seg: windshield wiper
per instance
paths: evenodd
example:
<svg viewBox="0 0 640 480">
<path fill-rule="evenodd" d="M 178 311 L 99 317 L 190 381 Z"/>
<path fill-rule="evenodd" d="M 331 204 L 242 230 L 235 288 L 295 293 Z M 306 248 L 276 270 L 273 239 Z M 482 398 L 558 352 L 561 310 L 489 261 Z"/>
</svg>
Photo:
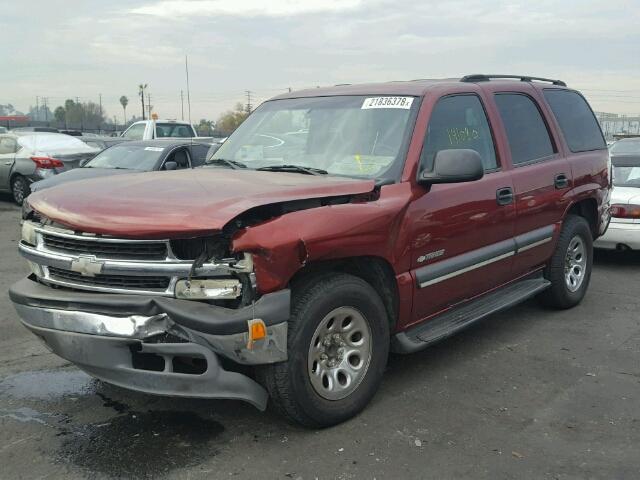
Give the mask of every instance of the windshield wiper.
<svg viewBox="0 0 640 480">
<path fill-rule="evenodd" d="M 238 161 L 219 158 L 214 159 L 212 158 L 210 159 L 205 161 L 205 165 L 224 164 L 234 169 L 244 168 L 248 168 L 247 167 L 244 163 Z"/>
<path fill-rule="evenodd" d="M 289 164 L 282 165 L 275 165 L 260 167 L 255 170 L 262 171 L 273 171 L 292 172 L 303 173 L 313 175 L 325 175 L 329 173 L 325 170 L 321 169 L 312 167 L 306 167 L 297 165 Z"/>
</svg>

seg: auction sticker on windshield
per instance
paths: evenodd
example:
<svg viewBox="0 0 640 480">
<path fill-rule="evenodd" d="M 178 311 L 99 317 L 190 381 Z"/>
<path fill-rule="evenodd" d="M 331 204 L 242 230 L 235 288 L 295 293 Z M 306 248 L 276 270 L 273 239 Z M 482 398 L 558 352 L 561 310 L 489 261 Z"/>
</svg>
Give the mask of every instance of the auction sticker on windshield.
<svg viewBox="0 0 640 480">
<path fill-rule="evenodd" d="M 391 108 L 402 109 L 410 109 L 413 101 L 413 97 L 388 97 L 374 97 L 366 98 L 363 102 L 361 109 Z"/>
</svg>

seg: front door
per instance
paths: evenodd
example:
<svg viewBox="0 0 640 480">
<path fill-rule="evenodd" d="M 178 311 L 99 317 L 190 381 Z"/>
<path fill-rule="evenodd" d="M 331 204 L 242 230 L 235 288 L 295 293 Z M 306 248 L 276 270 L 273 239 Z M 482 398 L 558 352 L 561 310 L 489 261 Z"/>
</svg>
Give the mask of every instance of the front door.
<svg viewBox="0 0 640 480">
<path fill-rule="evenodd" d="M 510 171 L 504 170 L 496 152 L 494 137 L 481 98 L 472 93 L 443 96 L 435 105 L 429 122 L 421 155 L 420 171 L 432 169 L 434 156 L 438 151 L 449 149 L 472 149 L 477 151 L 483 159 L 485 174 L 482 179 L 469 183 L 433 185 L 410 206 L 408 214 L 412 224 L 412 274 L 415 285 L 413 322 L 418 322 L 455 304 L 487 291 L 510 280 L 514 248 L 513 240 L 515 209 Z"/>
</svg>

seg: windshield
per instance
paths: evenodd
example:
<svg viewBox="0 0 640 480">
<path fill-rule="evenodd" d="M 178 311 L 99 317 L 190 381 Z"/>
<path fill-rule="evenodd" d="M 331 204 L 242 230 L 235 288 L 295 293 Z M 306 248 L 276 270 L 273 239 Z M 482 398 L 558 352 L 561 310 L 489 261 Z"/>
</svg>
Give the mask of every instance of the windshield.
<svg viewBox="0 0 640 480">
<path fill-rule="evenodd" d="M 618 155 L 631 154 L 640 155 L 640 139 L 634 139 L 632 140 L 621 140 L 614 143 L 610 148 L 610 153 Z"/>
<path fill-rule="evenodd" d="M 397 175 L 402 163 L 419 103 L 412 97 L 334 96 L 277 100 L 264 103 L 227 139 L 213 155 L 212 159 L 239 162 L 252 169 L 287 165 L 325 170 L 328 174 L 370 178 L 391 178 Z"/>
<path fill-rule="evenodd" d="M 145 171 L 153 170 L 164 150 L 163 147 L 136 145 L 119 144 L 109 148 L 101 152 L 84 166 L 86 168 L 118 168 Z"/>
</svg>

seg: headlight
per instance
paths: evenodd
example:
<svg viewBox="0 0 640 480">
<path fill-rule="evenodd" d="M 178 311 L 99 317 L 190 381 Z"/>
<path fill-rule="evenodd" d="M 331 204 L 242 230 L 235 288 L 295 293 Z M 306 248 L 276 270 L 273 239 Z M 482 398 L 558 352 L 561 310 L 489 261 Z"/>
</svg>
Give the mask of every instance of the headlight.
<svg viewBox="0 0 640 480">
<path fill-rule="evenodd" d="M 22 226 L 22 230 L 21 235 L 22 241 L 30 245 L 35 246 L 37 243 L 37 238 L 35 228 L 32 222 L 27 221 L 23 221 Z"/>
<path fill-rule="evenodd" d="M 196 300 L 215 299 L 236 299 L 242 294 L 242 285 L 238 280 L 232 279 L 192 279 L 191 281 L 185 280 L 180 280 L 176 283 L 175 292 L 176 298 Z"/>
</svg>

